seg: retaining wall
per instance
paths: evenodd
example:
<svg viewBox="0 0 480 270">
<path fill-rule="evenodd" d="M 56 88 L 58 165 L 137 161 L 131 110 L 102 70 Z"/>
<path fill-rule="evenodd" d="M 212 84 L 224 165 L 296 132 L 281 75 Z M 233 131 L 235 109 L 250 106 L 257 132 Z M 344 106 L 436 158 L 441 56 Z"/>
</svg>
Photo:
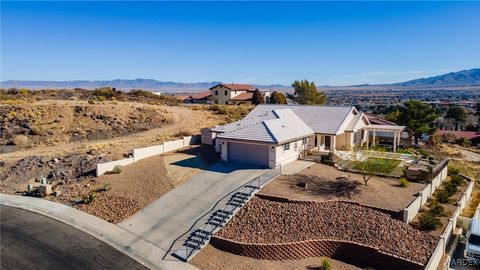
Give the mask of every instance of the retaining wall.
<svg viewBox="0 0 480 270">
<path fill-rule="evenodd" d="M 446 179 L 448 171 L 448 160 L 445 160 L 437 166 L 434 170 L 434 176 L 431 182 L 419 192 L 416 199 L 408 206 L 403 211 L 403 221 L 406 223 L 410 223 L 418 213 L 418 212 L 433 194 L 436 190 L 442 183 Z"/>
<path fill-rule="evenodd" d="M 443 255 L 446 251 L 447 246 L 453 234 L 453 232 L 457 225 L 458 219 L 459 221 L 460 214 L 465 207 L 471 195 L 475 182 L 471 181 L 467 186 L 465 191 L 457 204 L 458 206 L 449 220 L 447 225 L 436 248 L 429 261 L 425 269 L 426 270 L 433 270 L 437 269 Z"/>
<path fill-rule="evenodd" d="M 376 248 L 347 241 L 341 241 L 329 239 L 302 241 L 298 242 L 275 244 L 265 244 L 243 243 L 238 242 L 216 236 L 213 236 L 210 242 L 214 247 L 237 255 L 246 256 L 258 259 L 275 260 L 296 260 L 311 257 L 319 257 L 324 256 L 343 261 L 362 267 L 372 267 L 376 269 L 403 270 L 407 269 L 418 270 L 425 268 L 422 264 L 404 259 L 397 256 L 380 251 Z"/>
<path fill-rule="evenodd" d="M 200 135 L 195 135 L 186 137 L 177 140 L 165 142 L 163 144 L 140 148 L 133 150 L 133 157 L 125 159 L 110 162 L 106 163 L 97 164 L 96 175 L 97 177 L 104 174 L 109 171 L 112 171 L 116 165 L 120 165 L 125 166 L 138 161 L 142 159 L 166 153 L 167 152 L 173 151 L 192 145 L 196 144 L 200 142 Z"/>
<path fill-rule="evenodd" d="M 134 163 L 134 158 L 125 158 L 127 159 L 116 160 L 118 161 L 113 161 L 105 163 L 97 164 L 96 173 L 97 176 L 99 176 L 113 170 L 115 166 L 119 165 L 121 166 L 125 166 Z"/>
</svg>

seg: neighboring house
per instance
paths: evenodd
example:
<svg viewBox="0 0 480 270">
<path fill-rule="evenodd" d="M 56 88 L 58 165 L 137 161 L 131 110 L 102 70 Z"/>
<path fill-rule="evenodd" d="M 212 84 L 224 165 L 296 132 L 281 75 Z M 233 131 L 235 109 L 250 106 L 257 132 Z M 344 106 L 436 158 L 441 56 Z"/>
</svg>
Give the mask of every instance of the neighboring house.
<svg viewBox="0 0 480 270">
<path fill-rule="evenodd" d="M 258 105 L 243 119 L 229 124 L 209 129 L 202 130 L 202 142 L 206 143 L 215 144 L 217 152 L 221 154 L 222 160 L 227 161 L 273 168 L 281 164 L 287 164 L 312 151 L 322 154 L 326 154 L 339 150 L 351 150 L 356 146 L 368 144 L 368 139 L 366 131 L 377 131 L 377 127 L 381 132 L 387 128 L 383 125 L 375 125 L 371 124 L 365 114 L 356 110 L 355 107 L 301 106 L 297 105 L 275 105 Z M 395 126 L 391 132 L 397 134 L 405 127 Z M 400 141 L 395 139 L 394 149 Z"/>
<path fill-rule="evenodd" d="M 464 138 L 468 139 L 472 144 L 473 145 L 479 145 L 480 143 L 480 132 L 476 131 L 462 131 L 442 130 L 438 130 L 436 133 L 439 137 L 446 141 L 448 141 L 452 142 L 457 139 Z"/>
<path fill-rule="evenodd" d="M 212 95 L 210 91 L 206 92 L 204 92 L 193 95 L 187 96 L 176 96 L 177 99 L 184 103 L 204 104 L 208 104 L 213 102 L 212 99 Z"/>
<path fill-rule="evenodd" d="M 215 102 L 219 104 L 228 104 L 232 105 L 245 104 L 251 104 L 254 91 L 258 89 L 253 86 L 245 84 L 229 84 L 221 83 L 214 86 L 209 89 L 211 91 L 212 97 Z M 268 91 L 261 91 L 264 96 L 264 98 L 268 98 L 270 94 Z"/>
</svg>

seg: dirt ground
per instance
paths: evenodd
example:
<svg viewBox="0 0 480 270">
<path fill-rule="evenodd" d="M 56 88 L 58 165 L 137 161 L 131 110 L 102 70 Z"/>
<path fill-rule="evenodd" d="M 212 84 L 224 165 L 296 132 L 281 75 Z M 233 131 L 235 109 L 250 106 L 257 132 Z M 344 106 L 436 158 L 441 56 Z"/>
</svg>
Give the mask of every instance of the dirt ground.
<svg viewBox="0 0 480 270">
<path fill-rule="evenodd" d="M 106 174 L 97 178 L 93 177 L 89 177 L 76 181 L 51 181 L 55 191 L 60 191 L 58 196 L 48 196 L 46 199 L 66 204 L 96 216 L 113 223 L 117 223 L 127 218 L 185 181 L 200 171 L 205 166 L 198 156 L 182 153 L 185 151 L 181 151 L 147 158 L 123 167 L 122 172 L 118 174 Z M 89 204 L 82 203 L 82 199 L 89 194 L 95 194 L 95 199 Z"/>
<path fill-rule="evenodd" d="M 343 200 L 354 201 L 366 205 L 395 210 L 403 209 L 411 203 L 415 198 L 414 196 L 426 185 L 412 182 L 405 188 L 399 187 L 399 180 L 394 178 L 374 177 L 368 181 L 368 186 L 365 186 L 361 175 L 349 172 L 340 171 L 333 167 L 322 164 L 315 164 L 295 175 L 281 176 L 271 182 L 262 189 L 260 193 L 293 199 L 321 201 L 328 200 Z M 305 182 L 308 186 L 304 188 L 297 185 L 300 182 Z M 344 177 L 349 176 L 346 178 L 337 180 L 338 177 Z"/>
<path fill-rule="evenodd" d="M 59 101 L 47 100 L 33 103 L 14 105 L 0 105 L 0 109 L 4 111 L 0 116 L 2 132 L 2 162 L 11 163 L 29 156 L 60 156 L 73 153 L 79 154 L 108 155 L 114 160 L 119 159 L 128 154 L 135 148 L 154 145 L 166 141 L 192 134 L 198 134 L 202 128 L 222 124 L 227 117 L 199 107 L 155 105 L 142 103 L 107 101 L 97 104 L 89 104 L 85 101 L 77 101 L 63 100 Z M 26 141 L 14 142 L 17 135 L 22 135 Z M 23 120 L 18 120 L 20 113 Z"/>
<path fill-rule="evenodd" d="M 297 260 L 280 261 L 262 260 L 241 256 L 219 250 L 209 244 L 189 262 L 202 270 L 269 270 L 273 269 L 284 270 L 297 270 L 318 269 L 323 259 L 316 257 Z M 356 270 L 361 269 L 351 265 L 347 264 L 340 261 L 329 259 L 333 270 Z"/>
</svg>

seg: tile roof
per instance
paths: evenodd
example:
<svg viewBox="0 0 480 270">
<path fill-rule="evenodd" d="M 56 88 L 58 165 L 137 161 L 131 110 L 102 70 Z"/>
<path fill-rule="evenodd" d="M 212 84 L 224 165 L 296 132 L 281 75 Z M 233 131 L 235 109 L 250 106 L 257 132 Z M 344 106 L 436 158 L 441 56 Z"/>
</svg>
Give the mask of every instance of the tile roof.
<svg viewBox="0 0 480 270">
<path fill-rule="evenodd" d="M 470 140 L 473 139 L 480 137 L 480 132 L 472 131 L 461 131 L 443 130 L 439 130 L 435 133 L 440 136 L 448 134 L 453 134 L 455 137 L 460 138 L 464 137 L 465 138 Z"/>
<path fill-rule="evenodd" d="M 242 140 L 246 140 L 266 142 L 279 144 L 311 135 L 315 132 L 306 124 L 290 109 L 277 109 L 268 114 L 254 116 L 245 118 L 247 122 L 239 121 L 234 125 L 231 125 L 225 129 L 226 131 L 218 135 L 217 138 L 235 139 Z"/>
<path fill-rule="evenodd" d="M 303 105 L 291 105 L 269 104 L 262 104 L 255 107 L 247 116 L 247 117 L 264 113 L 278 109 L 289 108 L 306 124 L 317 133 L 332 134 L 336 134 L 348 115 L 355 107 L 325 106 Z"/>
<path fill-rule="evenodd" d="M 242 93 L 232 98 L 231 100 L 239 101 L 243 101 L 252 99 L 253 95 L 253 93 L 251 92 L 245 92 L 247 93 Z"/>
<path fill-rule="evenodd" d="M 204 92 L 194 95 L 191 96 L 192 99 L 203 99 L 212 95 L 212 94 L 209 90 L 208 92 Z"/>
<path fill-rule="evenodd" d="M 373 124 L 386 125 L 396 125 L 396 124 L 392 122 L 387 120 L 383 117 L 370 113 L 365 113 L 365 115 L 369 121 Z"/>
<path fill-rule="evenodd" d="M 232 90 L 254 90 L 257 88 L 251 85 L 245 84 L 231 84 L 221 83 L 209 88 L 211 89 L 219 85 L 223 85 L 222 86 Z"/>
</svg>

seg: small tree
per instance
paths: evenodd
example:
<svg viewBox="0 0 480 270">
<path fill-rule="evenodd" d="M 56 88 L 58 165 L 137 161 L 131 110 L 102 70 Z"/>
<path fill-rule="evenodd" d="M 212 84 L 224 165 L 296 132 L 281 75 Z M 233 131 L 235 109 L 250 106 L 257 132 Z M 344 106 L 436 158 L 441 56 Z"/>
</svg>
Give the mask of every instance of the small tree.
<svg viewBox="0 0 480 270">
<path fill-rule="evenodd" d="M 323 92 L 319 92 L 316 87 L 314 83 L 307 80 L 302 80 L 300 81 L 295 81 L 291 84 L 295 91 L 293 95 L 289 94 L 288 93 L 288 97 L 292 100 L 300 104 L 313 105 L 321 105 L 325 104 L 327 100 L 327 95 Z"/>
<path fill-rule="evenodd" d="M 270 104 L 287 104 L 287 101 L 285 95 L 280 92 L 274 91 L 271 95 L 269 101 Z"/>
<path fill-rule="evenodd" d="M 252 101 L 252 103 L 256 105 L 265 103 L 264 98 L 261 92 L 257 89 L 256 89 L 253 94 Z"/>
<path fill-rule="evenodd" d="M 360 173 L 366 186 L 368 185 L 368 181 L 375 175 L 382 174 L 388 174 L 399 164 L 399 160 L 388 159 L 382 157 L 381 153 L 377 153 L 379 154 L 375 157 L 369 157 L 362 160 L 355 160 L 354 163 L 354 169 L 358 170 Z M 358 156 L 356 152 L 354 152 L 354 158 L 357 159 Z"/>
</svg>

